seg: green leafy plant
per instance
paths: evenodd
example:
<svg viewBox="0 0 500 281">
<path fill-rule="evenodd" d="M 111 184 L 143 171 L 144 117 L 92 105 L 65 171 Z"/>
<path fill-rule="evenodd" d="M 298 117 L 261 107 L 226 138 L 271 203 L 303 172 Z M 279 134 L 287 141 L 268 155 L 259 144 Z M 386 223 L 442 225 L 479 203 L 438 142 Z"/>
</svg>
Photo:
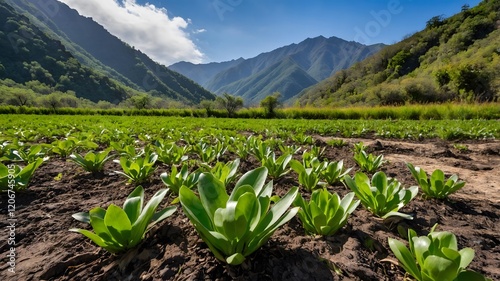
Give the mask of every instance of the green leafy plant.
<svg viewBox="0 0 500 281">
<path fill-rule="evenodd" d="M 111 142 L 111 146 L 120 156 L 121 157 L 125 157 L 130 159 L 134 159 L 143 156 L 145 152 L 144 150 L 137 150 L 135 146 L 130 144 L 128 144 L 125 142 Z"/>
<path fill-rule="evenodd" d="M 250 144 L 250 150 L 251 154 L 255 156 L 261 163 L 266 159 L 269 158 L 272 152 L 272 148 L 265 142 L 263 142 L 256 138 L 252 138 Z"/>
<path fill-rule="evenodd" d="M 77 146 L 77 144 L 75 140 L 71 139 L 67 139 L 65 140 L 58 140 L 52 143 L 52 146 L 51 151 L 56 154 L 60 155 L 63 158 L 65 158 L 73 152 L 73 151 Z"/>
<path fill-rule="evenodd" d="M 261 167 L 244 174 L 236 184 L 230 196 L 226 192 L 226 188 L 222 182 L 209 173 L 202 173 L 198 185 L 199 197 L 191 190 L 183 186 L 180 191 L 180 201 L 184 211 L 196 229 L 200 236 L 218 259 L 232 265 L 240 265 L 246 257 L 261 247 L 270 237 L 276 229 L 294 217 L 299 208 L 288 209 L 297 196 L 298 190 L 295 186 L 284 197 L 280 199 L 271 207 L 271 198 L 273 186 L 273 182 L 265 183 L 267 175 L 267 168 Z"/>
<path fill-rule="evenodd" d="M 302 223 L 304 228 L 308 233 L 317 234 L 325 236 L 333 235 L 341 228 L 345 225 L 350 214 L 356 209 L 360 202 L 359 200 L 354 200 L 354 193 L 352 192 L 348 194 L 341 200 L 338 194 L 333 194 L 325 189 L 314 190 L 308 203 L 300 194 L 294 202 L 294 206 L 301 208 L 298 213 L 299 218 Z"/>
<path fill-rule="evenodd" d="M 52 144 L 51 151 L 56 154 L 60 155 L 63 159 L 64 158 L 68 157 L 77 147 L 82 147 L 90 149 L 94 149 L 99 148 L 97 144 L 91 141 L 79 140 L 73 137 L 68 137 L 68 138 L 61 140 L 54 141 Z"/>
<path fill-rule="evenodd" d="M 276 159 L 275 153 L 273 151 L 267 158 L 262 161 L 262 166 L 266 167 L 268 170 L 269 175 L 274 179 L 277 179 L 287 174 L 292 170 L 288 168 L 289 161 L 293 159 L 291 154 L 284 154 L 279 157 Z"/>
<path fill-rule="evenodd" d="M 44 156 L 47 154 L 48 148 L 46 145 L 37 144 L 37 145 L 30 146 L 26 148 L 20 147 L 15 149 L 11 149 L 9 153 L 0 159 L 2 160 L 17 161 L 21 161 L 27 163 L 31 163 L 35 162 L 39 158 L 43 158 L 45 162 L 50 158 Z"/>
<path fill-rule="evenodd" d="M 166 144 L 161 141 L 156 143 L 154 149 L 158 157 L 158 161 L 163 163 L 167 165 L 176 165 L 180 164 L 188 159 L 187 153 L 189 148 L 186 146 L 182 147 L 177 145 L 174 143 L 170 143 Z"/>
<path fill-rule="evenodd" d="M 348 175 L 345 176 L 345 184 L 355 193 L 357 197 L 366 208 L 375 215 L 382 218 L 387 218 L 391 216 L 398 216 L 407 219 L 412 219 L 412 215 L 404 214 L 397 211 L 404 206 L 416 196 L 418 192 L 418 188 L 415 186 L 406 189 L 402 187 L 400 182 L 393 178 L 387 178 L 384 172 L 378 172 L 373 175 L 371 182 L 367 175 L 358 171 L 353 179 Z"/>
<path fill-rule="evenodd" d="M 351 170 L 353 168 L 344 169 L 343 162 L 343 160 L 341 160 L 337 162 L 332 162 L 328 163 L 325 169 L 321 171 L 321 176 L 328 184 L 333 185 L 339 182 L 344 179 L 344 176 L 348 174 Z"/>
<path fill-rule="evenodd" d="M 211 167 L 205 164 L 202 164 L 201 169 L 205 172 L 209 172 L 226 185 L 227 185 L 233 182 L 236 178 L 240 161 L 238 158 L 233 161 L 230 161 L 226 163 L 219 162 L 218 161 L 214 167 Z"/>
<path fill-rule="evenodd" d="M 320 147 L 315 145 L 311 145 L 310 150 L 311 155 L 314 159 L 315 158 L 321 159 L 323 156 L 326 150 L 326 147 Z"/>
<path fill-rule="evenodd" d="M 466 153 L 470 151 L 468 146 L 463 144 L 453 144 L 453 147 L 457 150 L 462 153 Z"/>
<path fill-rule="evenodd" d="M 187 188 L 192 189 L 197 184 L 199 179 L 200 173 L 198 172 L 189 173 L 188 166 L 185 162 L 179 171 L 176 166 L 172 166 L 170 175 L 166 173 L 161 173 L 160 177 L 163 182 L 175 195 L 179 195 L 179 191 L 182 186 L 186 186 Z"/>
<path fill-rule="evenodd" d="M 231 145 L 227 147 L 231 152 L 235 153 L 241 159 L 246 159 L 250 153 L 250 146 L 249 141 L 244 139 L 245 138 L 239 138 L 231 137 L 230 140 Z"/>
<path fill-rule="evenodd" d="M 299 153 L 302 148 L 301 146 L 293 145 L 295 144 L 289 145 L 280 144 L 279 146 L 279 150 L 283 153 L 281 154 L 289 154 L 293 155 Z"/>
<path fill-rule="evenodd" d="M 30 163 L 23 168 L 20 166 L 12 164 L 7 166 L 0 162 L 0 191 L 12 190 L 16 192 L 19 191 L 24 190 L 28 187 L 32 177 L 33 177 L 34 173 L 39 166 L 44 162 L 44 158 L 39 158 L 31 163 Z"/>
<path fill-rule="evenodd" d="M 291 168 L 298 174 L 298 179 L 299 183 L 306 191 L 311 192 L 315 189 L 325 185 L 325 183 L 320 181 L 320 170 L 313 168 L 306 168 L 303 163 L 296 160 L 291 160 L 290 163 Z"/>
<path fill-rule="evenodd" d="M 112 253 L 118 253 L 134 247 L 142 241 L 145 235 L 152 226 L 173 214 L 177 210 L 175 206 L 166 207 L 160 211 L 156 212 L 157 208 L 167 193 L 169 189 L 162 189 L 157 192 L 143 208 L 144 200 L 144 189 L 139 185 L 127 198 L 124 203 L 122 208 L 112 204 L 106 210 L 100 207 L 96 207 L 88 212 L 78 213 L 72 215 L 76 220 L 90 224 L 94 232 L 83 229 L 70 228 L 70 231 L 81 233 L 90 239 L 97 245 Z"/>
<path fill-rule="evenodd" d="M 426 173 L 422 168 L 418 167 L 414 167 L 411 163 L 406 163 L 409 169 L 425 195 L 432 198 L 443 199 L 449 195 L 459 190 L 464 187 L 466 183 L 462 181 L 458 181 L 458 176 L 454 174 L 446 181 L 443 171 L 439 169 L 436 169 L 429 179 Z"/>
<path fill-rule="evenodd" d="M 95 174 L 96 173 L 102 172 L 104 168 L 104 164 L 112 158 L 109 154 L 112 149 L 108 149 L 98 152 L 88 152 L 84 157 L 77 153 L 70 154 L 70 160 L 72 161 L 81 167 L 86 171 L 91 172 Z"/>
<path fill-rule="evenodd" d="M 361 142 L 354 144 L 353 149 L 353 150 L 355 154 L 358 153 L 362 152 L 360 151 L 365 151 L 367 147 L 368 146 L 365 146 L 363 142 Z"/>
<path fill-rule="evenodd" d="M 402 242 L 395 239 L 389 238 L 388 240 L 390 248 L 399 261 L 399 263 L 404 269 L 408 273 L 418 281 L 474 281 L 489 280 L 477 272 L 471 271 L 465 269 L 474 258 L 474 250 L 470 248 L 465 248 L 459 251 L 457 244 L 457 240 L 454 234 L 445 231 L 441 232 L 433 232 L 434 228 L 427 236 L 418 236 L 414 230 L 410 229 L 408 231 L 409 250 Z"/>
<path fill-rule="evenodd" d="M 377 171 L 382 165 L 384 162 L 384 157 L 383 155 L 375 156 L 374 154 L 368 153 L 370 154 L 366 153 L 363 149 L 359 152 L 354 153 L 354 159 L 355 161 L 359 166 L 361 170 L 366 172 L 373 173 Z"/>
<path fill-rule="evenodd" d="M 213 146 L 207 143 L 202 140 L 196 144 L 192 146 L 192 150 L 199 156 L 201 162 L 204 163 L 208 164 L 214 162 L 217 158 L 218 157 L 217 153 L 217 149 Z"/>
<path fill-rule="evenodd" d="M 117 173 L 123 175 L 129 179 L 129 181 L 135 182 L 137 184 L 141 183 L 147 180 L 153 173 L 155 169 L 154 165 L 157 160 L 158 156 L 156 153 L 151 153 L 143 157 L 139 157 L 135 159 L 130 159 L 126 157 L 121 157 L 119 161 L 115 160 L 113 161 L 120 164 L 124 172 L 118 171 L 114 171 Z"/>
<path fill-rule="evenodd" d="M 341 147 L 346 146 L 349 144 L 342 139 L 331 139 L 326 142 L 327 144 L 333 147 Z"/>
<path fill-rule="evenodd" d="M 312 136 L 308 135 L 306 135 L 302 132 L 296 132 L 296 133 L 291 135 L 291 139 L 295 142 L 302 145 L 310 145 L 314 144 L 314 140 Z"/>
</svg>

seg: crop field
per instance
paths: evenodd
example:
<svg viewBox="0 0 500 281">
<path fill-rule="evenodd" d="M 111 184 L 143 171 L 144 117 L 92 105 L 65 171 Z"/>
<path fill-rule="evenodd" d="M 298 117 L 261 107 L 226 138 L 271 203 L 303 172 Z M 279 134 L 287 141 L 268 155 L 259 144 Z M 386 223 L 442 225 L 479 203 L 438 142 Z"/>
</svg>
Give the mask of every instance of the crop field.
<svg viewBox="0 0 500 281">
<path fill-rule="evenodd" d="M 500 122 L 496 120 L 360 120 L 246 119 L 119 116 L 11 115 L 0 116 L 0 227 L 2 232 L 0 280 L 489 280 L 500 280 Z"/>
</svg>

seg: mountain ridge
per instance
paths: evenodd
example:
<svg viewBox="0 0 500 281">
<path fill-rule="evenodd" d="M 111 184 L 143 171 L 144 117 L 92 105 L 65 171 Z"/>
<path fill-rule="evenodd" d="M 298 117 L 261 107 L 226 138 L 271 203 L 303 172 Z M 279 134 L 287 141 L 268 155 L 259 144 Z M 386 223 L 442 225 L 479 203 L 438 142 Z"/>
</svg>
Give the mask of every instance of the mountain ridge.
<svg viewBox="0 0 500 281">
<path fill-rule="evenodd" d="M 426 103 L 456 101 L 465 102 L 487 102 L 500 100 L 500 48 L 498 48 L 500 40 L 500 2 L 484 0 L 475 7 L 471 8 L 467 5 L 462 6 L 462 11 L 450 17 L 436 16 L 427 21 L 426 28 L 410 36 L 395 44 L 385 47 L 373 56 L 345 70 L 339 72 L 317 84 L 303 90 L 296 98 L 301 105 L 318 106 L 389 105 L 411 103 Z"/>
<path fill-rule="evenodd" d="M 147 92 L 155 96 L 161 96 L 187 104 L 195 104 L 204 99 L 215 99 L 214 95 L 190 79 L 155 62 L 146 55 L 125 43 L 90 18 L 81 16 L 76 10 L 72 9 L 65 4 L 55 0 L 38 1 L 34 0 L 5 0 L 14 6 L 17 11 L 31 17 L 37 24 L 41 28 L 57 40 L 59 39 L 67 49 L 71 51 L 80 62 L 88 67 L 94 68 L 114 79 L 136 90 Z"/>
<path fill-rule="evenodd" d="M 215 74 L 211 73 L 211 79 L 198 80 L 199 72 L 203 72 L 203 65 L 191 65 L 187 68 L 185 63 L 177 63 L 169 67 L 196 81 L 214 93 L 219 94 L 226 92 L 243 97 L 245 101 L 251 104 L 256 104 L 259 99 L 274 92 L 263 92 L 272 89 L 281 93 L 283 100 L 292 98 L 305 88 L 311 86 L 311 78 L 316 83 L 328 77 L 332 74 L 353 64 L 375 53 L 385 45 L 377 44 L 366 46 L 356 42 L 343 40 L 337 37 L 330 37 L 318 36 L 313 38 L 308 38 L 299 43 L 295 43 L 262 53 L 252 58 L 239 60 L 236 64 L 224 64 L 225 68 L 221 68 L 219 72 Z M 297 69 L 287 72 L 290 76 L 279 73 L 268 68 L 275 66 L 288 59 L 292 59 L 294 67 L 298 67 L 304 72 L 299 75 Z M 275 85 L 267 87 L 262 86 L 261 80 L 268 81 Z M 249 80 L 261 86 L 248 87 Z M 265 73 L 273 77 L 261 76 Z M 181 69 L 180 65 L 186 66 Z M 296 85 L 291 87 L 285 85 Z"/>
</svg>

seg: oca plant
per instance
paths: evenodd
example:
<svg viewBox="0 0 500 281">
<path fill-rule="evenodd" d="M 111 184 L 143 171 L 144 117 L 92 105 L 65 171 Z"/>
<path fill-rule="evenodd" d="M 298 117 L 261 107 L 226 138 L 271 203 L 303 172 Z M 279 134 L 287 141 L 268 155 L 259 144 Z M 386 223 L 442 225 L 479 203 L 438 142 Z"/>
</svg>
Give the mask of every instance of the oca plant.
<svg viewBox="0 0 500 281">
<path fill-rule="evenodd" d="M 349 216 L 356 208 L 360 202 L 359 200 L 354 200 L 354 193 L 352 192 L 348 194 L 341 200 L 338 194 L 332 194 L 325 189 L 314 190 L 308 203 L 302 196 L 298 196 L 293 205 L 301 208 L 298 213 L 298 215 L 304 227 L 307 232 L 327 236 L 332 235 L 345 225 Z"/>
<path fill-rule="evenodd" d="M 179 199 L 185 213 L 203 240 L 218 259 L 232 265 L 240 265 L 246 257 L 261 247 L 270 237 L 276 229 L 294 217 L 299 208 L 288 209 L 297 196 L 298 190 L 295 186 L 284 197 L 280 199 L 271 207 L 271 198 L 273 186 L 273 182 L 265 183 L 267 175 L 267 168 L 260 167 L 243 175 L 236 184 L 231 194 L 227 194 L 225 185 L 210 173 L 202 173 L 198 184 L 199 198 L 193 191 L 186 187 L 181 187 Z"/>
<path fill-rule="evenodd" d="M 38 159 L 22 168 L 21 166 L 15 165 L 13 164 L 5 166 L 4 164 L 0 162 L 0 191 L 6 191 L 10 189 L 9 187 L 13 187 L 12 190 L 16 192 L 23 190 L 27 188 L 35 171 L 45 160 L 44 158 L 38 158 Z"/>
<path fill-rule="evenodd" d="M 426 172 L 422 168 L 418 167 L 414 167 L 411 163 L 406 163 L 411 172 L 413 176 L 426 196 L 439 199 L 443 199 L 462 188 L 466 183 L 462 181 L 458 181 L 458 176 L 454 174 L 446 181 L 443 171 L 437 168 L 432 174 L 430 178 L 428 178 Z"/>
<path fill-rule="evenodd" d="M 427 236 L 418 236 L 414 230 L 409 229 L 408 234 L 409 249 L 401 242 L 395 239 L 389 238 L 388 241 L 391 249 L 403 268 L 418 281 L 484 281 L 488 280 L 480 274 L 473 271 L 465 270 L 474 257 L 474 250 L 470 248 L 465 248 L 459 251 L 457 245 L 457 240 L 454 234 L 447 232 L 433 232 L 434 228 Z"/>
<path fill-rule="evenodd" d="M 146 232 L 154 225 L 173 214 L 176 210 L 176 206 L 171 206 L 156 212 L 157 208 L 167 193 L 169 189 L 162 189 L 157 192 L 144 207 L 144 190 L 140 185 L 128 196 L 124 203 L 122 208 L 113 204 L 106 209 L 99 207 L 94 208 L 88 212 L 77 213 L 72 215 L 76 220 L 90 224 L 94 232 L 87 230 L 74 228 L 69 230 L 80 233 L 91 239 L 94 243 L 112 253 L 117 253 L 134 247 L 142 241 Z"/>
<path fill-rule="evenodd" d="M 393 178 L 387 178 L 383 172 L 378 172 L 374 174 L 371 180 L 363 173 L 357 172 L 353 180 L 349 175 L 345 176 L 345 184 L 354 192 L 365 208 L 366 208 L 375 215 L 382 218 L 386 218 L 392 216 L 399 216 L 408 219 L 412 219 L 412 215 L 404 214 L 397 211 L 404 206 L 417 195 L 419 189 L 415 186 L 406 189 L 402 187 L 400 182 Z"/>
</svg>

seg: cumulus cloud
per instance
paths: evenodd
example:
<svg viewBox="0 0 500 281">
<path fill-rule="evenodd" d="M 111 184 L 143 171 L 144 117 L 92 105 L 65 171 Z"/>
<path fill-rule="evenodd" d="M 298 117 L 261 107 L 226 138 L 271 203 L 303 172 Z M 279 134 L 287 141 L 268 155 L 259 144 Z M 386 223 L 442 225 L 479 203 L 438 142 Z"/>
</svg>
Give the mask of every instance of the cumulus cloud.
<svg viewBox="0 0 500 281">
<path fill-rule="evenodd" d="M 82 16 L 91 17 L 97 22 L 103 26 L 111 33 L 130 45 L 142 51 L 156 61 L 166 65 L 168 65 L 182 60 L 197 63 L 202 62 L 204 55 L 198 48 L 190 38 L 187 29 L 191 21 L 190 19 L 185 20 L 180 17 L 169 17 L 165 8 L 157 7 L 151 4 L 140 5 L 133 0 L 58 0 L 77 10 Z M 200 33 L 198 29 L 194 34 Z"/>
</svg>

